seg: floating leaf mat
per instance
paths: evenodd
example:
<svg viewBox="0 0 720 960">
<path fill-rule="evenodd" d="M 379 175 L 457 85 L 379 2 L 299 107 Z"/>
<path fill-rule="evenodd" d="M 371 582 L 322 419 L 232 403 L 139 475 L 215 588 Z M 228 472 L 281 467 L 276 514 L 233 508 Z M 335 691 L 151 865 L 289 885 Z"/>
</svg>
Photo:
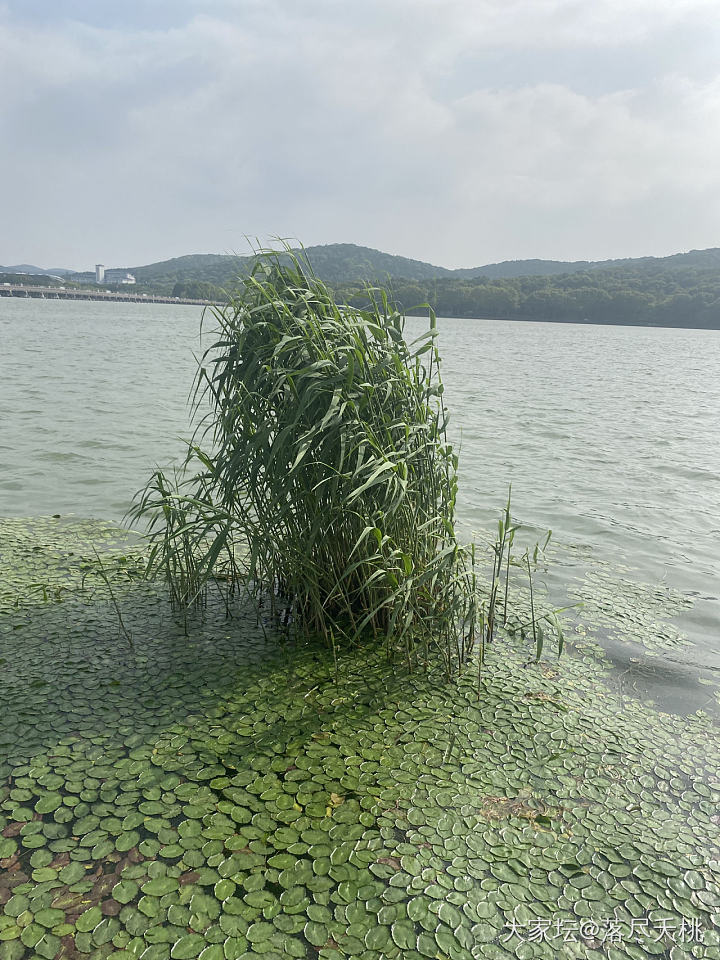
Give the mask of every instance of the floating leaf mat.
<svg viewBox="0 0 720 960">
<path fill-rule="evenodd" d="M 702 715 L 679 719 L 635 702 L 621 707 L 604 681 L 605 669 L 596 659 L 570 657 L 527 665 L 527 654 L 500 640 L 491 650 L 481 687 L 471 675 L 456 685 L 391 671 L 379 650 L 345 652 L 336 670 L 325 649 L 267 639 L 250 611 L 210 604 L 204 618 L 185 624 L 172 615 L 158 587 L 138 580 L 138 542 L 103 524 L 51 519 L 0 522 L 0 960 L 40 957 L 236 960 L 240 958 L 486 958 L 624 957 L 720 958 L 720 819 L 717 729 Z"/>
</svg>

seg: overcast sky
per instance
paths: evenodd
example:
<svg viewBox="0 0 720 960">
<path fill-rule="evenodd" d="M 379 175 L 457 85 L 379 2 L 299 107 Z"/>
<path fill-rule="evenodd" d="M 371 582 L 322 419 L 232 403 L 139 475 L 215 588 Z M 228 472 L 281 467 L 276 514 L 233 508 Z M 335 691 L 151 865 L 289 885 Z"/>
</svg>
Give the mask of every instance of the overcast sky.
<svg viewBox="0 0 720 960">
<path fill-rule="evenodd" d="M 0 0 L 0 265 L 27 262 L 49 267 L 131 266 L 195 252 L 246 252 L 245 237 L 293 236 L 305 244 L 354 242 L 452 267 L 529 257 L 587 259 L 664 254 L 720 245 L 720 28 L 716 0 L 185 0 Z"/>
</svg>

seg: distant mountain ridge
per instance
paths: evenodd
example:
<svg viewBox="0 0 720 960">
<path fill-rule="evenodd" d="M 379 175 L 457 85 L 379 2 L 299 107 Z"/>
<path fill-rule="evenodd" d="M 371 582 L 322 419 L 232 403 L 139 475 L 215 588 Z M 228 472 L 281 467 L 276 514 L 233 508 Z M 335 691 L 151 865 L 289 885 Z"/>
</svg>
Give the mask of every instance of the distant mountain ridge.
<svg viewBox="0 0 720 960">
<path fill-rule="evenodd" d="M 665 257 L 630 257 L 614 260 L 506 260 L 477 267 L 463 267 L 452 269 L 350 243 L 330 243 L 306 248 L 305 253 L 317 275 L 328 283 L 358 283 L 363 281 L 378 282 L 390 277 L 408 280 L 430 280 L 443 277 L 486 277 L 500 280 L 521 277 L 546 277 L 627 267 L 640 268 L 649 272 L 671 269 L 720 270 L 720 247 L 678 253 Z M 135 275 L 140 283 L 169 285 L 181 280 L 200 280 L 224 287 L 232 287 L 239 277 L 247 275 L 252 267 L 255 257 L 211 253 L 198 253 L 134 267 L 121 267 Z M 1 273 L 47 274 L 66 275 L 70 280 L 76 272 L 62 267 L 45 268 L 24 263 L 0 268 Z"/>
<path fill-rule="evenodd" d="M 0 266 L 0 273 L 45 276 L 67 276 L 76 272 L 65 268 L 42 268 L 29 264 L 17 264 L 8 266 Z"/>
<path fill-rule="evenodd" d="M 308 247 L 303 250 L 316 274 L 328 283 L 346 282 L 379 281 L 389 276 L 420 280 L 453 275 L 452 270 L 354 244 L 329 244 Z M 139 282 L 178 281 L 206 281 L 225 287 L 234 285 L 237 279 L 249 273 L 256 259 L 254 255 L 234 256 L 210 254 L 184 256 L 153 264 L 129 268 Z M 302 254 L 298 247 L 293 251 Z"/>
<path fill-rule="evenodd" d="M 549 321 L 720 329 L 720 247 L 665 256 L 593 261 L 518 260 L 454 270 L 353 244 L 332 244 L 305 248 L 304 252 L 316 274 L 330 285 L 339 302 L 361 306 L 367 302 L 366 284 L 387 286 L 392 300 L 408 313 L 426 312 L 428 304 L 438 316 L 463 318 Z M 236 291 L 256 260 L 253 256 L 235 257 L 217 254 L 200 254 L 129 268 L 139 281 L 135 291 L 189 299 L 222 302 L 226 294 Z M 73 273 L 54 281 L 26 273 L 23 281 L 9 268 L 0 268 L 3 282 L 79 284 L 86 287 L 94 283 L 93 273 Z M 23 265 L 24 269 L 42 272 L 40 268 Z"/>
<path fill-rule="evenodd" d="M 626 258 L 600 261 L 566 261 L 531 259 L 504 261 L 471 268 L 452 269 L 350 243 L 336 243 L 307 247 L 304 252 L 317 275 L 328 283 L 382 282 L 388 278 L 422 281 L 445 278 L 468 278 L 511 279 L 523 277 L 554 277 L 603 270 L 639 269 L 649 273 L 689 269 L 699 271 L 720 269 L 720 248 L 697 250 L 661 257 Z M 255 260 L 255 256 L 235 256 L 223 254 L 192 254 L 146 265 L 119 268 L 134 273 L 139 283 L 168 288 L 180 281 L 204 281 L 226 289 L 232 289 L 239 278 L 248 274 Z M 47 274 L 66 275 L 71 281 L 76 272 L 62 268 L 43 268 L 27 264 L 0 267 L 2 273 Z"/>
<path fill-rule="evenodd" d="M 596 262 L 535 260 L 512 261 L 454 270 L 348 243 L 305 248 L 305 253 L 316 274 L 330 285 L 341 302 L 362 306 L 367 299 L 362 283 L 380 284 L 389 287 L 392 299 L 408 312 L 425 311 L 421 304 L 429 304 L 438 316 L 653 325 L 720 328 L 720 247 L 663 257 L 628 258 Z M 139 281 L 163 288 L 172 296 L 214 299 L 235 288 L 254 263 L 254 257 L 230 258 L 214 255 L 187 257 L 132 269 Z"/>
<path fill-rule="evenodd" d="M 469 268 L 452 269 L 354 244 L 322 244 L 305 248 L 305 253 L 317 275 L 328 283 L 345 282 L 380 281 L 388 277 L 416 280 L 425 280 L 443 277 L 481 277 L 504 279 L 526 276 L 555 276 L 602 269 L 641 266 L 650 270 L 684 267 L 720 269 L 720 248 L 698 250 L 661 257 L 624 258 L 600 261 L 563 261 L 536 259 L 505 261 Z M 181 257 L 158 263 L 130 268 L 139 280 L 204 280 L 217 283 L 226 278 L 232 280 L 249 272 L 255 258 L 251 256 L 236 257 L 216 254 L 201 254 Z"/>
<path fill-rule="evenodd" d="M 387 277 L 421 281 L 450 277 L 506 279 L 521 277 L 558 276 L 590 271 L 628 267 L 641 267 L 650 271 L 687 267 L 695 269 L 720 269 L 720 248 L 698 250 L 661 257 L 626 258 L 600 261 L 564 261 L 532 259 L 499 262 L 471 268 L 452 269 L 354 244 L 329 244 L 305 247 L 305 253 L 317 275 L 328 283 L 373 281 L 384 281 Z M 216 254 L 198 254 L 185 256 L 153 264 L 128 268 L 142 282 L 174 282 L 188 280 L 207 281 L 223 287 L 232 286 L 237 279 L 250 271 L 255 258 L 251 256 L 236 257 Z"/>
</svg>

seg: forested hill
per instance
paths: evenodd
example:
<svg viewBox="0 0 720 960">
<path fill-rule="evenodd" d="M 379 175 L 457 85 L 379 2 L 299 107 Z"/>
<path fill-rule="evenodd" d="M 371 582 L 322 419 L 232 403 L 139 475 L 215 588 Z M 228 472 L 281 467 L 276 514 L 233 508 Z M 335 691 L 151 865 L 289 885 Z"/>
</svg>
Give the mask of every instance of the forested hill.
<svg viewBox="0 0 720 960">
<path fill-rule="evenodd" d="M 346 282 L 379 281 L 391 276 L 423 280 L 443 276 L 453 276 L 452 270 L 415 260 L 352 244 L 331 244 L 305 248 L 305 254 L 316 274 L 328 283 Z M 178 282 L 202 281 L 211 283 L 228 290 L 237 285 L 238 277 L 248 274 L 255 258 L 251 256 L 240 257 L 217 255 L 191 255 L 130 269 L 139 281 L 165 284 Z"/>
<path fill-rule="evenodd" d="M 305 248 L 305 254 L 318 276 L 329 283 L 347 283 L 369 281 L 385 281 L 388 277 L 424 281 L 443 277 L 462 279 L 481 277 L 500 279 L 534 276 L 557 276 L 625 268 L 649 273 L 682 270 L 720 270 L 720 248 L 684 253 L 662 258 L 644 258 L 600 261 L 574 261 L 570 262 L 538 259 L 507 261 L 470 268 L 451 269 L 353 244 L 330 244 Z M 214 254 L 199 254 L 186 256 L 148 265 L 127 268 L 141 281 L 167 287 L 179 281 L 204 281 L 229 290 L 236 286 L 238 277 L 248 274 L 254 260 L 251 256 L 242 257 Z"/>
<path fill-rule="evenodd" d="M 475 318 L 495 318 L 704 327 L 720 328 L 720 248 L 692 251 L 667 257 L 596 261 L 517 260 L 454 270 L 352 244 L 332 244 L 305 248 L 305 253 L 317 275 L 332 286 L 337 296 L 346 302 L 362 303 L 364 282 L 389 284 L 395 298 L 407 311 L 422 303 L 430 303 L 439 315 Z M 255 258 L 210 254 L 186 256 L 128 269 L 137 277 L 139 290 L 200 299 L 222 299 L 250 270 Z M 40 272 L 41 268 L 31 267 L 26 272 Z M 15 273 L 17 268 L 7 268 L 7 273 Z"/>
<path fill-rule="evenodd" d="M 615 259 L 600 261 L 562 261 L 531 259 L 512 261 L 505 261 L 476 268 L 464 268 L 452 271 L 452 275 L 458 277 L 475 277 L 482 276 L 495 279 L 505 279 L 534 276 L 553 276 L 628 268 L 632 271 L 637 270 L 647 273 L 681 270 L 720 270 L 720 248 L 712 248 L 704 250 L 696 250 L 660 258 L 652 257 Z"/>
<path fill-rule="evenodd" d="M 340 300 L 358 305 L 364 302 L 363 280 L 389 285 L 396 300 L 409 312 L 420 303 L 430 303 L 439 315 L 472 318 L 496 318 L 720 328 L 720 248 L 691 252 L 666 257 L 567 263 L 543 260 L 510 261 L 471 269 L 451 270 L 349 244 L 307 248 L 306 253 L 316 273 L 333 287 Z M 139 278 L 176 295 L 212 299 L 222 297 L 222 290 L 232 290 L 252 266 L 252 258 L 231 258 L 210 255 L 182 258 L 133 270 Z"/>
<path fill-rule="evenodd" d="M 406 312 L 417 313 L 416 305 L 428 302 L 439 316 L 477 318 L 515 319 L 720 329 L 720 251 L 703 251 L 714 256 L 698 257 L 689 256 L 630 261 L 623 265 L 587 269 L 555 276 L 520 276 L 513 278 L 496 278 L 480 275 L 473 277 L 447 277 L 426 281 L 410 281 L 400 278 L 392 280 L 392 295 Z M 362 306 L 366 298 L 361 285 L 344 283 L 335 291 L 344 302 Z"/>
</svg>

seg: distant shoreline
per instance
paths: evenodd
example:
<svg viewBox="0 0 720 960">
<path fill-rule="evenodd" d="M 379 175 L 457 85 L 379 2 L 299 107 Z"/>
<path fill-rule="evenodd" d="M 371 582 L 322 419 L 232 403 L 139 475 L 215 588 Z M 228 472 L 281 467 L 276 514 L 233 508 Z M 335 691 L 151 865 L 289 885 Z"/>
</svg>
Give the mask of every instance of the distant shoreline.
<svg viewBox="0 0 720 960">
<path fill-rule="evenodd" d="M 129 293 L 87 289 L 60 289 L 56 287 L 45 287 L 12 284 L 0 286 L 0 298 L 100 301 L 201 306 L 223 306 L 222 301 L 216 301 L 184 298 L 153 294 Z M 496 321 L 516 323 L 549 323 L 571 325 L 587 325 L 607 327 L 633 327 L 653 329 L 720 330 L 720 321 L 708 324 L 668 322 L 662 323 L 650 323 L 625 319 L 617 321 L 605 321 L 571 318 L 525 317 L 452 317 L 447 318 L 465 321 Z M 423 314 L 407 313 L 409 317 L 422 318 Z"/>
<path fill-rule="evenodd" d="M 540 318 L 519 317 L 515 318 L 499 317 L 494 319 L 509 322 L 555 323 L 562 324 L 590 325 L 608 327 L 628 327 L 677 329 L 712 330 L 716 331 L 720 330 L 720 321 L 710 324 L 703 325 L 696 323 L 687 324 L 666 322 L 667 323 L 634 321 L 625 319 L 616 322 L 612 321 L 603 321 L 587 319 Z"/>
<path fill-rule="evenodd" d="M 568 318 L 526 317 L 461 317 L 438 314 L 438 319 L 450 319 L 469 322 L 484 321 L 518 323 L 548 323 L 568 325 L 588 325 L 606 327 L 634 327 L 650 329 L 663 328 L 667 329 L 706 330 L 720 331 L 720 321 L 704 325 L 696 323 L 665 323 L 634 321 L 625 319 L 617 321 L 606 321 L 586 319 Z M 425 314 L 409 313 L 405 315 L 416 319 L 427 318 Z"/>
<path fill-rule="evenodd" d="M 182 305 L 209 306 L 217 305 L 215 301 L 175 297 L 156 294 L 132 293 L 86 289 L 62 289 L 58 287 L 43 287 L 31 285 L 9 284 L 2 284 L 0 288 L 0 297 L 25 299 L 111 301 L 121 302 L 178 304 Z"/>
</svg>

